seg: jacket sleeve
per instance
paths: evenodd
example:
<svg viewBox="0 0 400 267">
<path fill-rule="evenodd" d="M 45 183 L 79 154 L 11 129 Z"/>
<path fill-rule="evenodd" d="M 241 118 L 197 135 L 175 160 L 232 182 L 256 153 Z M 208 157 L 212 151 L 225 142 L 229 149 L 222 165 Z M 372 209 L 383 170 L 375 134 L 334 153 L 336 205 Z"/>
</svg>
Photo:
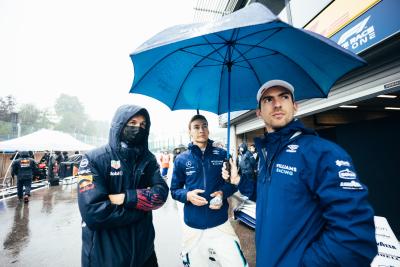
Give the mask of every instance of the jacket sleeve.
<svg viewBox="0 0 400 267">
<path fill-rule="evenodd" d="M 375 238 L 374 215 L 373 211 L 367 200 L 368 189 L 362 184 L 357 176 L 350 157 L 339 146 L 334 146 L 321 152 L 316 149 L 313 152 L 319 155 L 312 163 L 308 161 L 307 167 L 314 171 L 314 175 L 306 176 L 313 177 L 306 182 L 318 201 L 321 209 L 323 218 L 326 222 L 325 226 L 317 240 L 310 244 L 304 254 L 303 261 L 303 266 L 369 266 L 373 259 L 377 253 L 377 247 Z"/>
<path fill-rule="evenodd" d="M 110 194 L 107 188 L 104 173 L 100 173 L 99 167 L 86 156 L 81 161 L 78 173 L 78 204 L 82 219 L 90 228 L 94 230 L 114 228 L 125 226 L 140 220 L 145 217 L 145 212 L 135 209 L 128 209 L 123 205 L 112 204 L 108 196 Z"/>
<path fill-rule="evenodd" d="M 171 192 L 172 198 L 179 201 L 183 203 L 187 203 L 187 197 L 188 189 L 184 188 L 186 180 L 186 175 L 184 171 L 184 169 L 181 162 L 180 161 L 180 157 L 177 157 L 175 161 L 174 166 L 171 182 Z"/>
<path fill-rule="evenodd" d="M 223 199 L 226 199 L 234 194 L 238 189 L 238 187 L 237 186 L 230 183 L 224 182 L 222 185 L 221 190 L 223 193 Z M 221 179 L 223 179 L 222 176 Z"/>
<path fill-rule="evenodd" d="M 240 181 L 238 185 L 238 189 L 242 195 L 246 196 L 250 199 L 253 195 L 255 190 L 255 182 L 253 178 L 248 176 L 252 175 L 247 173 L 245 174 L 241 173 L 240 175 L 241 177 Z"/>
<path fill-rule="evenodd" d="M 18 175 L 18 169 L 17 162 L 18 161 L 14 160 L 11 167 L 11 176 L 14 178 L 15 175 Z"/>
<path fill-rule="evenodd" d="M 165 181 L 161 176 L 159 166 L 155 158 L 152 159 L 145 169 L 144 174 L 148 181 L 146 188 L 141 188 L 134 190 L 127 190 L 126 192 L 124 204 L 125 207 L 130 209 L 135 208 L 139 210 L 148 211 L 154 210 L 159 208 L 166 202 L 168 195 L 169 189 Z"/>
</svg>

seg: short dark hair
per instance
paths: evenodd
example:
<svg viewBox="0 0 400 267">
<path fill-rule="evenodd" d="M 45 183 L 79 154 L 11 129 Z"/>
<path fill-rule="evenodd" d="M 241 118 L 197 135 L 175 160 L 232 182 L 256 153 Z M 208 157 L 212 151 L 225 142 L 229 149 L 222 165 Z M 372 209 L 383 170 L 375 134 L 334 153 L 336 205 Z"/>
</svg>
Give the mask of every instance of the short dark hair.
<svg viewBox="0 0 400 267">
<path fill-rule="evenodd" d="M 190 120 L 188 125 L 189 131 L 191 128 L 191 123 L 196 120 L 203 120 L 208 123 L 207 119 L 202 115 L 198 114 L 194 115 Z"/>
</svg>

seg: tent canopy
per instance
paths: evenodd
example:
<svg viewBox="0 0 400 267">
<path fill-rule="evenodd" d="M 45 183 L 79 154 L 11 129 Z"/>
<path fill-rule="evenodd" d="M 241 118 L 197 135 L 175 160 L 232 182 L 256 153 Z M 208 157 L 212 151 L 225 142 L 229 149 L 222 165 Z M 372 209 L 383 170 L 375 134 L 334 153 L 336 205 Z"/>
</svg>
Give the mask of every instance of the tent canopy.
<svg viewBox="0 0 400 267">
<path fill-rule="evenodd" d="M 45 129 L 41 129 L 33 133 L 17 138 L 1 142 L 0 143 L 0 151 L 8 152 L 19 151 L 42 151 L 49 150 L 72 151 L 76 150 L 83 151 L 89 150 L 94 148 L 94 146 L 86 144 L 76 139 L 69 134 L 57 131 Z"/>
</svg>

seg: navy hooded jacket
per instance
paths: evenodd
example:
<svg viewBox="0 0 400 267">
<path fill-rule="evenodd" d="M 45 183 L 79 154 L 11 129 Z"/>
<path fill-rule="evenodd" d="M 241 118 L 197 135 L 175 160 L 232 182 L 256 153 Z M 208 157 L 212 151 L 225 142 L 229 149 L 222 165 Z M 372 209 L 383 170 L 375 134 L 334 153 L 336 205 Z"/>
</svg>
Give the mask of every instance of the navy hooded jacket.
<svg viewBox="0 0 400 267">
<path fill-rule="evenodd" d="M 168 194 L 168 187 L 160 174 L 159 167 L 155 157 L 147 148 L 147 141 L 150 125 L 150 119 L 146 110 L 140 107 L 131 105 L 124 105 L 117 110 L 112 122 L 109 137 L 109 144 L 88 152 L 83 158 L 80 164 L 78 176 L 78 200 L 79 208 L 82 218 L 82 266 L 127 266 L 140 267 L 154 252 L 154 242 L 155 234 L 152 219 L 152 210 L 161 206 L 166 201 Z M 139 114 L 143 115 L 146 120 L 146 138 L 142 145 L 132 148 L 125 147 L 120 141 L 121 131 L 130 118 Z M 125 193 L 125 200 L 123 205 L 112 204 L 109 199 L 109 194 L 118 194 Z"/>
<path fill-rule="evenodd" d="M 367 200 L 367 188 L 360 181 L 356 173 L 351 159 L 347 153 L 337 145 L 319 137 L 312 131 L 307 129 L 298 121 L 294 120 L 285 127 L 273 133 L 266 134 L 264 138 L 255 140 L 260 159 L 260 166 L 257 187 L 256 224 L 256 261 L 258 266 L 369 266 L 371 262 L 377 253 L 377 247 L 375 239 L 374 214 L 372 209 Z"/>
<path fill-rule="evenodd" d="M 29 157 L 29 153 L 26 151 L 22 151 L 20 154 L 21 157 L 16 160 L 12 163 L 11 172 L 13 178 L 16 174 L 18 180 L 32 180 L 33 175 L 37 168 L 35 161 L 31 158 Z"/>
<path fill-rule="evenodd" d="M 184 203 L 184 218 L 185 224 L 192 228 L 201 229 L 205 229 L 215 227 L 222 224 L 228 220 L 228 205 L 227 198 L 231 196 L 238 189 L 233 185 L 225 182 L 221 175 L 223 161 L 226 156 L 226 150 L 217 147 L 213 147 L 213 141 L 209 140 L 203 155 L 199 147 L 190 142 L 188 150 L 178 155 L 174 163 L 174 169 L 171 184 L 171 192 L 172 198 Z M 219 190 L 223 192 L 223 206 L 219 209 L 210 209 L 208 204 L 203 206 L 196 206 L 187 200 L 187 192 L 196 189 L 202 189 L 206 191 L 199 195 L 204 197 L 208 202 L 213 198 L 209 195 Z"/>
</svg>

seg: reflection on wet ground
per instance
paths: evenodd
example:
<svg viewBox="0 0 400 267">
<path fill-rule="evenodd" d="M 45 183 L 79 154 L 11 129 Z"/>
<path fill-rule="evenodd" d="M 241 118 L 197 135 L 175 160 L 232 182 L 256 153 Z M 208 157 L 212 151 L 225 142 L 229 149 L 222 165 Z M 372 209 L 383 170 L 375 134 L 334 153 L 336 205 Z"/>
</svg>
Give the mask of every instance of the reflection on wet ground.
<svg viewBox="0 0 400 267">
<path fill-rule="evenodd" d="M 0 266 L 66 266 L 71 267 L 80 265 L 81 233 L 81 221 L 77 203 L 76 184 L 41 188 L 33 192 L 29 203 L 19 202 L 16 197 L 0 200 L 0 246 Z M 182 232 L 181 234 L 182 215 L 178 211 L 181 207 L 170 196 L 163 207 L 155 211 L 153 219 L 156 233 L 155 247 L 160 267 L 169 267 L 182 266 L 180 257 Z M 249 262 L 250 266 L 254 265 L 254 231 L 236 222 L 232 222 L 239 235 L 246 257 L 253 257 Z"/>
<path fill-rule="evenodd" d="M 0 251 L 0 266 L 80 266 L 80 218 L 77 206 L 75 185 L 62 185 L 55 187 L 45 187 L 32 192 L 30 203 L 19 202 L 17 198 L 13 197 L 5 200 L 1 200 L 2 206 L 0 210 L 0 239 L 2 247 Z"/>
</svg>

